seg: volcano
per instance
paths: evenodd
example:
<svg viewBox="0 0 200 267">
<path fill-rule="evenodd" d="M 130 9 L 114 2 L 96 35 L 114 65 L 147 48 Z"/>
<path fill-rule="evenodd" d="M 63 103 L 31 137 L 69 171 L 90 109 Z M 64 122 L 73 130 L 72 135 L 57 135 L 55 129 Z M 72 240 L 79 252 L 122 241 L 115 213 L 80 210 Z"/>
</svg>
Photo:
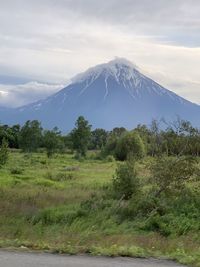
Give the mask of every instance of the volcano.
<svg viewBox="0 0 200 267">
<path fill-rule="evenodd" d="M 106 63 L 95 66 L 74 77 L 69 85 L 63 89 L 47 98 L 25 106 L 14 109 L 0 109 L 0 121 L 7 124 L 23 123 L 27 120 L 31 120 L 36 119 L 42 122 L 42 125 L 47 128 L 59 127 L 63 131 L 70 131 L 74 126 L 76 119 L 81 115 L 85 117 L 93 126 L 93 128 L 103 128 L 109 130 L 115 127 L 124 127 L 128 129 L 132 129 L 138 124 L 149 124 L 154 119 L 174 120 L 178 116 L 183 119 L 188 120 L 193 124 L 197 126 L 200 122 L 200 106 L 189 101 L 181 97 L 142 74 L 137 67 L 126 59 L 118 58 Z"/>
</svg>

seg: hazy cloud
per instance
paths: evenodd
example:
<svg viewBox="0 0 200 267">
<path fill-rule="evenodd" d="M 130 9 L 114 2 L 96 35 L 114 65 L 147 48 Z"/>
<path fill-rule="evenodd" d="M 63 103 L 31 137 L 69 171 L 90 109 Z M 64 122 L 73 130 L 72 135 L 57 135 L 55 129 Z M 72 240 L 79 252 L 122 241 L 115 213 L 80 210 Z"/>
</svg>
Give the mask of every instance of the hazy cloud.
<svg viewBox="0 0 200 267">
<path fill-rule="evenodd" d="M 37 101 L 37 100 L 45 98 L 63 88 L 65 86 L 63 85 L 54 85 L 46 84 L 35 82 L 30 82 L 25 84 L 11 85 L 4 85 L 0 84 L 0 105 L 4 106 L 13 107 L 17 107 L 30 103 Z"/>
</svg>

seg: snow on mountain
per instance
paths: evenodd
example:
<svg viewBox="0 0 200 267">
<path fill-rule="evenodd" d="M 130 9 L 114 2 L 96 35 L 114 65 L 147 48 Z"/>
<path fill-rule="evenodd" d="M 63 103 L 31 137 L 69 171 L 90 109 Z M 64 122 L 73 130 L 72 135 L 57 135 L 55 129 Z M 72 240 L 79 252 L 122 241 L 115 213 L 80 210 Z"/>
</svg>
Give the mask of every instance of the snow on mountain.
<svg viewBox="0 0 200 267">
<path fill-rule="evenodd" d="M 51 128 L 57 126 L 64 131 L 72 129 L 78 116 L 82 115 L 86 117 L 94 127 L 101 127 L 107 129 L 111 129 L 118 126 L 123 126 L 131 129 L 139 123 L 144 123 L 149 124 L 153 118 L 159 119 L 163 117 L 168 120 L 172 120 L 177 116 L 189 120 L 197 126 L 200 121 L 200 106 L 192 103 L 172 92 L 166 89 L 144 75 L 140 72 L 139 68 L 127 60 L 121 58 L 117 58 L 107 63 L 98 65 L 89 69 L 83 73 L 79 74 L 73 78 L 71 83 L 65 88 L 43 100 L 15 109 L 14 115 L 7 117 L 9 123 L 22 122 L 28 119 L 37 119 L 41 121 L 45 127 Z M 0 119 L 4 117 L 2 113 Z"/>
<path fill-rule="evenodd" d="M 156 94 L 163 95 L 165 94 L 172 98 L 182 102 L 184 102 L 182 98 L 173 93 L 161 86 L 157 84 L 152 80 L 150 84 L 150 79 L 145 76 L 139 72 L 138 67 L 129 61 L 123 58 L 116 58 L 116 59 L 104 64 L 98 65 L 87 70 L 86 72 L 79 74 L 72 79 L 72 83 L 81 83 L 85 82 L 86 86 L 82 89 L 81 94 L 97 79 L 102 75 L 105 79 L 105 86 L 106 90 L 105 95 L 105 99 L 108 94 L 108 79 L 113 78 L 118 84 L 122 84 L 129 93 L 133 98 L 141 97 L 142 92 L 142 88 L 144 88 L 151 93 L 152 89 Z"/>
</svg>

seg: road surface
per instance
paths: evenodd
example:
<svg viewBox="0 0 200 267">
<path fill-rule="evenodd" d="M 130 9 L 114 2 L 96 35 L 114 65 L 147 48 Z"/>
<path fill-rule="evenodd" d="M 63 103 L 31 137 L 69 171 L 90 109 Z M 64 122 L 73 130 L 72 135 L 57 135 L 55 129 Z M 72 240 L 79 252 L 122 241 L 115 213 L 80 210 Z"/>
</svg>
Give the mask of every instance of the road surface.
<svg viewBox="0 0 200 267">
<path fill-rule="evenodd" d="M 55 255 L 46 253 L 14 252 L 5 251 L 1 250 L 0 253 L 0 267 L 178 267 L 182 266 L 175 263 L 171 261 L 158 260 L 152 259 L 136 259 L 120 257 L 115 258 L 103 257 L 78 256 Z"/>
</svg>

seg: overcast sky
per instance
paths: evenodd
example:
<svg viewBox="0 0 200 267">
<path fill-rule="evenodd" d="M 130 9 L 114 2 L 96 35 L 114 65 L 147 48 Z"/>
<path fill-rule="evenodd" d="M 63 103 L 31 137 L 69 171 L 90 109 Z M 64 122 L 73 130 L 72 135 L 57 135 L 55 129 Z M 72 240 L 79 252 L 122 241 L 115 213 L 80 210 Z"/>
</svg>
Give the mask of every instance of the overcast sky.
<svg viewBox="0 0 200 267">
<path fill-rule="evenodd" d="M 68 83 L 69 79 L 76 74 L 94 65 L 111 60 L 116 56 L 126 58 L 138 65 L 143 72 L 169 89 L 194 102 L 200 103 L 200 0 L 108 0 L 104 1 L 96 0 L 0 0 L 0 105 L 9 105 L 16 106 L 31 102 L 48 95 L 58 90 Z"/>
</svg>

